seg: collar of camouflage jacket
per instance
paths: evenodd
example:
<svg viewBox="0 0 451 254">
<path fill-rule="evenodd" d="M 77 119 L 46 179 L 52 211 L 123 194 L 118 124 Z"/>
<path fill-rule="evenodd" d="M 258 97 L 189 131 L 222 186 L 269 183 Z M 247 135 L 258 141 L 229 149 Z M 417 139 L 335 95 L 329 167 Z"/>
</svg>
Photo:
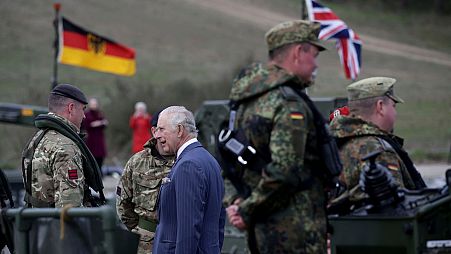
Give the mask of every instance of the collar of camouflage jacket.
<svg viewBox="0 0 451 254">
<path fill-rule="evenodd" d="M 380 135 L 390 135 L 386 132 L 377 127 L 375 124 L 366 121 L 360 118 L 356 117 L 340 116 L 332 121 L 330 125 L 330 129 L 331 133 L 334 137 L 341 138 L 353 137 L 357 136 Z"/>
<path fill-rule="evenodd" d="M 57 114 L 51 112 L 50 111 L 47 115 L 51 117 L 55 118 L 63 122 L 70 127 L 74 131 L 79 134 L 80 130 L 71 122 L 65 118 Z"/>
<path fill-rule="evenodd" d="M 165 161 L 169 161 L 167 162 L 174 160 L 175 156 L 173 155 L 161 155 L 157 149 L 156 144 L 157 140 L 153 137 L 147 141 L 143 146 L 148 153 L 154 157 L 160 160 Z"/>
<path fill-rule="evenodd" d="M 262 94 L 279 86 L 287 83 L 294 84 L 302 89 L 308 87 L 310 83 L 303 82 L 296 76 L 288 72 L 284 69 L 274 64 L 269 64 L 255 63 L 243 69 L 233 82 L 230 97 L 231 100 L 236 101 L 243 100 L 259 94 Z"/>
</svg>

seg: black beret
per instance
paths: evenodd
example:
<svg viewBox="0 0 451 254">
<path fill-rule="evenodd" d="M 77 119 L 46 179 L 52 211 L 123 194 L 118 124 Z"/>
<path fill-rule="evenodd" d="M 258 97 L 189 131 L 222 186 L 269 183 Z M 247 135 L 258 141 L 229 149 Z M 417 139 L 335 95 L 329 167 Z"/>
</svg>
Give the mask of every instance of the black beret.
<svg viewBox="0 0 451 254">
<path fill-rule="evenodd" d="M 72 85 L 68 84 L 58 84 L 51 92 L 51 94 L 54 94 L 73 99 L 78 101 L 86 105 L 88 102 L 86 97 L 82 91 L 78 88 Z"/>
</svg>

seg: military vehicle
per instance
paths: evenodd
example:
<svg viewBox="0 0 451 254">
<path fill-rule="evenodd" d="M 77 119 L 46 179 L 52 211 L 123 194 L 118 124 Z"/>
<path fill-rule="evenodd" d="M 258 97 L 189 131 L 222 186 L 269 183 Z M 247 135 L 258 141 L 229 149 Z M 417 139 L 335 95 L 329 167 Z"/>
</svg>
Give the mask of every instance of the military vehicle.
<svg viewBox="0 0 451 254">
<path fill-rule="evenodd" d="M 451 186 L 451 168 L 447 171 L 445 176 L 447 184 L 441 188 L 428 188 L 416 191 L 401 189 L 395 184 L 388 170 L 382 166 L 375 163 L 375 159 L 381 151 L 377 151 L 365 156 L 370 162 L 362 171 L 360 178 L 360 186 L 367 193 L 368 197 L 358 204 L 346 205 L 338 209 L 334 209 L 335 214 L 329 215 L 331 247 L 331 254 L 355 254 L 359 253 L 374 254 L 378 253 L 391 254 L 414 254 L 451 253 L 451 194 L 449 190 Z"/>
</svg>

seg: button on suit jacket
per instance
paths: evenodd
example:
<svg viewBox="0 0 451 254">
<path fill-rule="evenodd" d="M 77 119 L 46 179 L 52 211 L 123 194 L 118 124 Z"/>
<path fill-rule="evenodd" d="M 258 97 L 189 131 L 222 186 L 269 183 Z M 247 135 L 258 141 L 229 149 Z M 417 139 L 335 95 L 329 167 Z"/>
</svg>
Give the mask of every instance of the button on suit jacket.
<svg viewBox="0 0 451 254">
<path fill-rule="evenodd" d="M 225 211 L 222 205 L 222 199 L 224 195 L 224 187 L 219 165 L 212 155 L 206 151 L 198 141 L 186 147 L 180 155 L 170 172 L 167 181 L 161 185 L 159 207 L 159 224 L 157 228 L 153 249 L 153 254 L 174 253 L 184 253 L 191 254 L 198 253 L 219 254 L 222 247 L 224 233 Z"/>
</svg>

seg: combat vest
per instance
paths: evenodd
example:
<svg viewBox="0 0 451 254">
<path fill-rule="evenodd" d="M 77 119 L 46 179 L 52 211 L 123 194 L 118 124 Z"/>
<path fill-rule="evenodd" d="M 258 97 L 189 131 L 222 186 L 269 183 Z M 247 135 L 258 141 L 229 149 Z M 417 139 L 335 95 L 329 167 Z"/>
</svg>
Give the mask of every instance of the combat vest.
<svg viewBox="0 0 451 254">
<path fill-rule="evenodd" d="M 100 170 L 93 156 L 84 142 L 79 135 L 74 130 L 61 120 L 47 114 L 41 114 L 35 118 L 35 126 L 40 129 L 27 144 L 22 153 L 22 174 L 26 192 L 24 198 L 27 203 L 28 207 L 54 207 L 56 203 L 49 203 L 32 197 L 31 185 L 32 171 L 32 162 L 36 148 L 48 130 L 54 130 L 70 139 L 75 143 L 82 153 L 83 165 L 82 170 L 86 180 L 84 188 L 84 202 L 90 202 L 92 206 L 98 206 L 105 203 L 105 198 L 103 192 L 103 185 Z M 98 192 L 100 196 L 98 200 L 91 195 L 89 187 Z"/>
<path fill-rule="evenodd" d="M 334 188 L 342 169 L 342 164 L 340 159 L 337 145 L 334 138 L 330 135 L 323 117 L 312 101 L 304 92 L 296 90 L 288 85 L 281 84 L 261 93 L 256 94 L 240 101 L 231 101 L 229 105 L 230 112 L 228 128 L 221 130 L 218 139 L 218 148 L 222 159 L 225 165 L 224 172 L 239 193 L 244 197 L 250 196 L 250 190 L 241 182 L 241 176 L 233 169 L 237 167 L 256 171 L 260 171 L 264 166 L 270 162 L 255 149 L 251 145 L 244 133 L 242 129 L 234 129 L 235 117 L 240 105 L 247 101 L 252 100 L 274 89 L 279 89 L 286 100 L 290 103 L 297 103 L 300 101 L 304 101 L 313 113 L 313 120 L 317 135 L 317 144 L 322 165 L 317 175 L 330 187 Z M 301 190 L 310 188 L 311 182 L 308 180 L 297 188 Z"/>
</svg>

